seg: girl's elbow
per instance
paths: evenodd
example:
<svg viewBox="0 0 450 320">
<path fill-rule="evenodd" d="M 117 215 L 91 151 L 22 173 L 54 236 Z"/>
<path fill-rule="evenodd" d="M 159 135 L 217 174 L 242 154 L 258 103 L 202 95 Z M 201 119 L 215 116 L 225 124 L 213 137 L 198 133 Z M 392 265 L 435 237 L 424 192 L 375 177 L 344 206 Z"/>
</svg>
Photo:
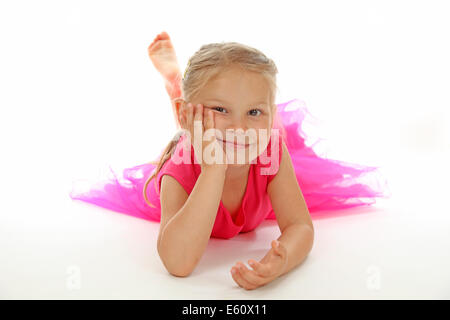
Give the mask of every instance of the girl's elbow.
<svg viewBox="0 0 450 320">
<path fill-rule="evenodd" d="M 191 270 L 183 269 L 185 270 L 178 270 L 174 272 L 169 271 L 170 274 L 177 277 L 187 277 L 192 273 L 193 269 Z"/>
<path fill-rule="evenodd" d="M 174 266 L 170 267 L 165 264 L 166 270 L 172 275 L 178 277 L 187 277 L 192 273 L 195 268 L 195 267 L 178 266 Z"/>
<path fill-rule="evenodd" d="M 163 264 L 167 271 L 172 275 L 178 277 L 186 277 L 190 275 L 193 271 L 195 269 L 195 265 L 193 266 L 189 266 L 185 264 L 179 262 L 172 259 L 172 261 L 162 252 L 160 247 L 158 247 L 158 253 Z M 173 254 L 172 257 L 173 259 Z"/>
</svg>

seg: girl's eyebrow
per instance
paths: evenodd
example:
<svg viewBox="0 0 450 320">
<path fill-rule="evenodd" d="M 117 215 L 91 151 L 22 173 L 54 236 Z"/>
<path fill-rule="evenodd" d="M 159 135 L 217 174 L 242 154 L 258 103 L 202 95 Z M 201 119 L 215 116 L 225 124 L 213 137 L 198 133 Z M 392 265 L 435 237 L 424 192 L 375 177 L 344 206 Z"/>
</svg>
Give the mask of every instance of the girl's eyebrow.
<svg viewBox="0 0 450 320">
<path fill-rule="evenodd" d="M 214 101 L 226 104 L 228 104 L 228 102 L 220 99 L 214 98 L 210 99 L 205 99 L 205 101 Z M 263 105 L 267 106 L 267 102 L 265 101 L 261 101 L 254 103 L 250 104 L 250 106 L 256 106 Z"/>
</svg>

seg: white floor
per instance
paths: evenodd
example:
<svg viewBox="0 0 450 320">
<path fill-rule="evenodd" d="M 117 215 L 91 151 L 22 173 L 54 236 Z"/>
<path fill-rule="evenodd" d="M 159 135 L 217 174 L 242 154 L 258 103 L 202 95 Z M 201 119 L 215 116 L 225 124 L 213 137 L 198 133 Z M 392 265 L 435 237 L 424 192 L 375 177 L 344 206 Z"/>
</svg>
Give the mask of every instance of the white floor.
<svg viewBox="0 0 450 320">
<path fill-rule="evenodd" d="M 342 216 L 333 218 L 315 217 L 314 222 L 316 234 L 313 250 L 303 264 L 281 278 L 257 290 L 246 291 L 237 286 L 228 272 L 235 262 L 261 258 L 269 248 L 270 241 L 280 234 L 275 221 L 266 221 L 254 231 L 228 240 L 212 239 L 199 265 L 189 278 L 177 278 L 168 274 L 161 262 L 155 248 L 159 224 L 102 209 L 79 201 L 73 201 L 56 185 L 53 190 L 34 188 L 32 180 L 30 186 L 35 192 L 32 197 L 16 203 L 16 207 L 2 206 L 0 220 L 0 299 L 112 299 L 386 299 L 450 299 L 450 209 L 445 189 L 432 189 L 444 186 L 443 181 L 450 181 L 448 173 L 436 172 L 450 161 L 448 156 L 428 154 L 405 166 L 393 166 L 384 170 L 390 176 L 390 185 L 393 196 L 390 200 L 379 201 L 374 207 L 344 211 Z M 55 198 L 52 202 L 44 201 L 50 195 Z M 415 169 L 417 174 L 415 179 L 410 175 Z"/>
</svg>

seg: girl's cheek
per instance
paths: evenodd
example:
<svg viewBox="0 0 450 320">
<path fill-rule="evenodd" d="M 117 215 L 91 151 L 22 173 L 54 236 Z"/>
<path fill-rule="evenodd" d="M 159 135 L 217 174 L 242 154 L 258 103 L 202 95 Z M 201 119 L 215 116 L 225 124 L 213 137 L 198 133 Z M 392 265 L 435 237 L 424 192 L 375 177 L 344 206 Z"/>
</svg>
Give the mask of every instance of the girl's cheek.
<svg viewBox="0 0 450 320">
<path fill-rule="evenodd" d="M 226 126 L 226 125 L 223 120 L 224 119 L 221 119 L 220 115 L 215 114 L 214 121 L 214 127 L 222 132 L 225 132 Z"/>
</svg>

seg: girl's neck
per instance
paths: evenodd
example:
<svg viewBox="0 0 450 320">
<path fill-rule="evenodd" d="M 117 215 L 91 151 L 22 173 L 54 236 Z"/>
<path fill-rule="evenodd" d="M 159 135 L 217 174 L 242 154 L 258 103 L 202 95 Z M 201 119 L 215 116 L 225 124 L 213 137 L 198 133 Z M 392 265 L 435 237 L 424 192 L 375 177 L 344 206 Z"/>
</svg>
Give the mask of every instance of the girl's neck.
<svg viewBox="0 0 450 320">
<path fill-rule="evenodd" d="M 226 180 L 231 181 L 236 180 L 248 175 L 250 167 L 250 164 L 244 164 L 246 165 L 232 166 L 229 165 L 226 171 Z"/>
</svg>

